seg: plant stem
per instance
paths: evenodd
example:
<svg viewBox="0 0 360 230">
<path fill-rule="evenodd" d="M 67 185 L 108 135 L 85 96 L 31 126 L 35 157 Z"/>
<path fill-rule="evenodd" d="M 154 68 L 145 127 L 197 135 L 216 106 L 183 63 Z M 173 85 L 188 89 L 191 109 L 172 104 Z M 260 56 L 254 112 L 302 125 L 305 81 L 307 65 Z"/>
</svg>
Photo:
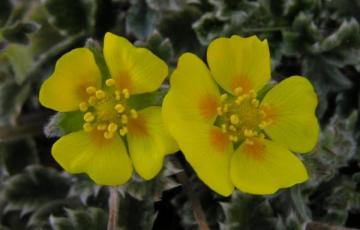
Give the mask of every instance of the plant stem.
<svg viewBox="0 0 360 230">
<path fill-rule="evenodd" d="M 109 201 L 109 214 L 108 221 L 107 230 L 115 230 L 117 229 L 118 217 L 119 202 L 119 198 L 118 193 L 116 187 L 109 187 L 110 192 Z"/>
<path fill-rule="evenodd" d="M 191 186 L 190 182 L 187 175 L 185 171 L 183 169 L 183 171 L 177 174 L 176 175 L 176 176 L 179 181 L 183 186 L 186 193 L 191 203 L 193 213 L 200 230 L 209 230 L 209 227 L 206 218 L 206 216 L 203 210 L 200 202 L 194 191 Z M 172 161 L 175 165 L 176 167 L 181 168 L 183 167 L 176 157 L 172 157 L 173 161 Z"/>
</svg>

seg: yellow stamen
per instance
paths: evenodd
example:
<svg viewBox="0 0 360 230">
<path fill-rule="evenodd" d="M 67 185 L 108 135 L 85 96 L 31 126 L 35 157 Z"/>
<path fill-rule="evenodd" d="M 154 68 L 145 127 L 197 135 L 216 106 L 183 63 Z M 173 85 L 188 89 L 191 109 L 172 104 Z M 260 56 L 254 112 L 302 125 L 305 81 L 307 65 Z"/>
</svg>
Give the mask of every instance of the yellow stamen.
<svg viewBox="0 0 360 230">
<path fill-rule="evenodd" d="M 89 132 L 93 130 L 93 126 L 89 123 L 84 123 L 83 127 L 84 131 Z"/>
<path fill-rule="evenodd" d="M 104 138 L 106 139 L 110 139 L 114 137 L 114 133 L 105 131 L 104 134 Z"/>
<path fill-rule="evenodd" d="M 97 99 L 100 99 L 98 100 L 102 99 L 106 97 L 106 93 L 102 90 L 97 90 L 95 94 Z"/>
<path fill-rule="evenodd" d="M 122 90 L 123 96 L 124 94 L 125 99 L 128 99 L 130 96 L 129 90 L 125 88 L 125 89 Z"/>
<path fill-rule="evenodd" d="M 95 118 L 95 117 L 91 112 L 87 112 L 87 114 L 86 112 L 83 118 L 86 122 L 92 122 Z"/>
<path fill-rule="evenodd" d="M 225 113 L 228 112 L 229 106 L 228 104 L 224 104 L 223 109 L 224 114 Z"/>
<path fill-rule="evenodd" d="M 255 105 L 253 106 L 258 107 L 259 103 L 259 100 L 258 100 L 255 98 L 251 100 L 252 105 Z"/>
<path fill-rule="evenodd" d="M 230 122 L 235 125 L 239 123 L 240 121 L 239 117 L 235 114 L 232 114 L 230 117 Z"/>
<path fill-rule="evenodd" d="M 94 96 L 91 96 L 88 100 L 88 104 L 94 106 L 96 104 L 97 100 L 98 99 Z"/>
<path fill-rule="evenodd" d="M 115 92 L 115 98 L 116 100 L 120 100 L 121 98 L 121 94 L 117 89 Z"/>
<path fill-rule="evenodd" d="M 103 123 L 101 123 L 97 125 L 97 130 L 105 130 L 107 127 L 107 125 Z"/>
<path fill-rule="evenodd" d="M 255 143 L 248 138 L 246 139 L 245 140 L 245 144 L 252 145 Z"/>
<path fill-rule="evenodd" d="M 236 104 L 239 105 L 243 102 L 242 101 L 246 98 L 246 95 L 242 95 L 244 96 L 238 96 L 236 100 L 235 101 Z"/>
<path fill-rule="evenodd" d="M 116 104 L 114 108 L 118 113 L 121 113 L 125 111 L 125 107 L 121 104 Z"/>
<path fill-rule="evenodd" d="M 86 102 L 82 102 L 79 104 L 79 108 L 81 112 L 84 112 L 88 110 L 88 104 Z"/>
<path fill-rule="evenodd" d="M 220 98 L 221 102 L 223 102 L 228 98 L 228 94 L 222 94 Z"/>
<path fill-rule="evenodd" d="M 128 132 L 128 131 L 127 127 L 124 127 L 119 130 L 119 134 L 122 136 L 125 136 Z"/>
<path fill-rule="evenodd" d="M 115 85 L 115 80 L 111 78 L 112 79 L 107 79 L 105 82 L 105 83 L 107 86 L 111 86 Z"/>
<path fill-rule="evenodd" d="M 96 92 L 96 88 L 92 86 L 90 86 L 86 88 L 86 92 L 89 94 L 94 94 Z"/>
<path fill-rule="evenodd" d="M 136 110 L 135 109 L 131 109 L 130 112 L 130 116 L 135 119 L 138 117 L 138 114 Z"/>
<path fill-rule="evenodd" d="M 128 122 L 128 118 L 127 115 L 123 114 L 122 116 L 121 114 L 121 123 L 126 124 Z"/>
<path fill-rule="evenodd" d="M 223 134 L 224 133 L 228 132 L 227 131 L 227 127 L 226 124 L 222 124 L 221 126 Z"/>
<path fill-rule="evenodd" d="M 222 107 L 220 106 L 218 107 L 217 108 L 217 113 L 218 115 L 222 115 L 223 114 Z"/>
<path fill-rule="evenodd" d="M 230 131 L 236 132 L 237 130 L 235 126 L 234 125 L 230 125 L 229 128 Z"/>
<path fill-rule="evenodd" d="M 238 96 L 239 95 L 242 93 L 243 89 L 242 87 L 238 87 L 234 90 L 234 94 Z"/>
<path fill-rule="evenodd" d="M 257 132 L 253 130 L 249 129 L 245 129 L 244 132 L 244 136 L 247 137 L 253 137 L 257 135 Z"/>
<path fill-rule="evenodd" d="M 108 126 L 107 129 L 109 132 L 116 132 L 118 128 L 118 125 L 115 123 L 111 122 Z"/>
</svg>

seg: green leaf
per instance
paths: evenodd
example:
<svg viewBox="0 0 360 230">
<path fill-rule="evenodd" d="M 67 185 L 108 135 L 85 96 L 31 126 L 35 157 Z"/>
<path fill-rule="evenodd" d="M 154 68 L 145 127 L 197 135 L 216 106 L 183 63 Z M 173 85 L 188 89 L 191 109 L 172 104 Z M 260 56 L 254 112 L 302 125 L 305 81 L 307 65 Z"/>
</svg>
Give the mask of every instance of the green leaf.
<svg viewBox="0 0 360 230">
<path fill-rule="evenodd" d="M 65 198 L 69 188 L 69 180 L 61 175 L 53 169 L 46 168 L 39 166 L 29 166 L 24 173 L 14 175 L 5 182 L 4 196 L 7 202 L 5 210 L 7 211 L 14 210 L 21 210 L 22 214 L 24 214 L 35 211 L 35 210 L 48 202 L 59 199 Z"/>
<path fill-rule="evenodd" d="M 151 230 L 155 219 L 156 215 L 154 208 L 152 199 L 145 199 L 140 201 L 125 193 L 125 197 L 120 197 L 119 213 L 121 213 L 118 218 L 120 229 L 136 230 L 140 229 L 143 230 Z"/>
<path fill-rule="evenodd" d="M 83 121 L 83 114 L 79 111 L 74 111 L 76 112 L 59 113 L 55 114 L 50 120 L 44 129 L 45 134 L 49 137 L 59 137 L 68 134 L 72 132 L 78 131 L 82 129 Z"/>
<path fill-rule="evenodd" d="M 145 41 L 149 35 L 154 32 L 156 24 L 159 18 L 159 16 L 157 12 L 149 7 L 146 0 L 131 0 L 131 6 L 128 11 L 126 19 L 126 30 L 131 34 L 135 35 L 139 39 Z"/>
<path fill-rule="evenodd" d="M 0 1 L 0 27 L 5 24 L 11 13 L 13 6 L 11 1 L 9 0 L 4 0 Z"/>
<path fill-rule="evenodd" d="M 24 44 L 28 44 L 30 41 L 28 37 L 28 34 L 33 33 L 39 29 L 39 25 L 33 22 L 16 22 L 15 24 L 8 27 L 5 27 L 2 32 L 3 37 L 10 42 Z"/>
<path fill-rule="evenodd" d="M 0 83 L 0 124 L 6 124 L 15 119 L 21 111 L 23 105 L 28 98 L 31 90 L 30 84 L 25 84 L 20 86 L 10 79 Z"/>
<path fill-rule="evenodd" d="M 78 33 L 82 31 L 90 31 L 94 23 L 94 16 L 96 9 L 96 4 L 95 0 L 44 0 L 43 3 L 49 15 L 49 22 L 59 29 L 60 32 L 65 35 L 70 34 L 74 34 Z"/>
<path fill-rule="evenodd" d="M 22 172 L 25 167 L 31 164 L 38 163 L 38 158 L 35 144 L 34 140 L 30 138 L 25 138 L 27 139 L 16 140 L 8 142 L 3 143 L 0 147 L 0 156 L 2 157 L 4 166 L 9 175 L 13 175 Z"/>
<path fill-rule="evenodd" d="M 236 191 L 232 194 L 231 202 L 227 203 L 223 203 L 223 207 L 225 211 L 226 218 L 223 224 L 223 229 L 231 229 L 258 230 L 275 229 L 274 227 L 273 212 L 270 205 L 268 201 L 262 197 L 258 196 L 247 195 Z"/>
<path fill-rule="evenodd" d="M 4 54 L 10 63 L 11 66 L 14 73 L 14 76 L 16 83 L 20 85 L 24 83 L 28 78 L 34 64 L 33 61 L 33 57 L 31 49 L 31 47 L 22 45 L 20 45 L 12 44 L 8 46 L 4 52 Z"/>
</svg>

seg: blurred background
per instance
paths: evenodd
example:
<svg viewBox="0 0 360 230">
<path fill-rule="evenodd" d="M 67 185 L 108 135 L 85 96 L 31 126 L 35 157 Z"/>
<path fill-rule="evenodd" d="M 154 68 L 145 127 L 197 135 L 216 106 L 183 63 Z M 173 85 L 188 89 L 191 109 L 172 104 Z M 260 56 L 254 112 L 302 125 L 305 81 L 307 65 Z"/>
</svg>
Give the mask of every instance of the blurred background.
<svg viewBox="0 0 360 230">
<path fill-rule="evenodd" d="M 320 101 L 317 112 L 322 128 L 319 144 L 312 154 L 301 155 L 312 177 L 308 182 L 290 189 L 282 190 L 271 196 L 253 196 L 236 191 L 231 197 L 222 197 L 209 190 L 196 176 L 184 159 L 181 153 L 169 157 L 160 175 L 151 181 L 144 182 L 137 178 L 120 189 L 119 226 L 123 229 L 198 229 L 192 210 L 190 195 L 199 198 L 210 229 L 266 230 L 271 229 L 360 229 L 360 167 L 359 136 L 360 120 L 358 114 L 360 99 L 360 0 L 41 0 L 0 0 L 0 230 L 35 229 L 106 229 L 109 192 L 107 188 L 95 185 L 84 175 L 71 175 L 64 173 L 51 156 L 50 149 L 56 138 L 56 131 L 48 122 L 55 113 L 40 106 L 37 98 L 40 85 L 53 71 L 56 60 L 63 54 L 76 47 L 87 47 L 100 51 L 104 34 L 108 31 L 124 36 L 139 46 L 146 47 L 167 62 L 172 71 L 180 54 L 186 51 L 195 53 L 205 60 L 206 48 L 211 40 L 218 37 L 236 34 L 243 36 L 256 35 L 262 39 L 268 39 L 271 51 L 273 80 L 281 80 L 292 75 L 304 75 L 315 85 Z"/>
</svg>

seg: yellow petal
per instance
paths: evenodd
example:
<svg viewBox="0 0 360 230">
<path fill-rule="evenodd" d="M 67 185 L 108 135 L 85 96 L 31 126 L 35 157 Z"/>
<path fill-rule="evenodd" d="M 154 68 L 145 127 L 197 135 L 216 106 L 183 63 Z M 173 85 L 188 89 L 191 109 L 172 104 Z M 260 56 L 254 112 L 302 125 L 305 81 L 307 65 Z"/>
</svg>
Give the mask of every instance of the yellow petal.
<svg viewBox="0 0 360 230">
<path fill-rule="evenodd" d="M 129 148 L 130 156 L 133 162 L 136 172 L 142 177 L 147 180 L 151 179 L 158 174 L 162 167 L 165 155 L 176 152 L 179 149 L 176 143 L 164 127 L 161 117 L 161 108 L 153 106 L 154 107 L 149 107 L 138 112 L 138 117 L 135 119 L 130 119 L 128 125 L 129 132 L 127 137 Z"/>
<path fill-rule="evenodd" d="M 236 88 L 241 87 L 245 93 L 246 92 L 253 90 L 257 91 L 263 87 L 270 79 L 270 72 L 271 68 L 270 63 L 270 55 L 267 40 L 261 41 L 255 36 L 245 38 L 235 35 L 230 38 L 218 38 L 211 42 L 208 48 L 207 55 L 207 59 L 211 72 L 215 79 L 222 88 L 231 93 L 233 93 Z"/>
<path fill-rule="evenodd" d="M 67 112 L 77 110 L 80 103 L 87 99 L 86 88 L 90 86 L 100 87 L 101 83 L 101 75 L 91 51 L 85 48 L 77 48 L 65 54 L 57 61 L 54 72 L 41 86 L 39 97 L 40 103 L 44 106 L 51 109 L 62 112 Z"/>
<path fill-rule="evenodd" d="M 280 145 L 268 140 L 258 139 L 254 139 L 252 145 L 246 144 L 242 144 L 235 152 L 231 160 L 231 165 L 230 169 L 232 182 L 241 191 L 253 194 L 270 194 L 274 193 L 279 189 L 289 187 L 307 180 L 308 176 L 307 172 L 303 164 L 296 156 Z"/>
<path fill-rule="evenodd" d="M 264 98 L 261 104 L 266 105 L 271 110 L 273 122 L 265 128 L 266 133 L 276 142 L 282 144 L 287 148 L 293 151 L 303 153 L 311 151 L 313 149 L 317 142 L 319 134 L 319 125 L 315 114 L 315 110 L 318 103 L 317 96 L 312 85 L 305 77 L 293 76 L 282 81 L 268 92 Z"/>
<path fill-rule="evenodd" d="M 147 49 L 134 47 L 126 38 L 117 36 L 109 32 L 105 34 L 104 43 L 104 56 L 112 77 L 115 81 L 117 86 L 121 89 L 127 88 L 132 94 L 137 94 L 154 91 L 154 90 L 158 89 L 168 73 L 168 69 L 167 64 Z"/>
<path fill-rule="evenodd" d="M 171 123 L 175 120 L 178 120 L 183 122 L 192 121 L 197 121 L 210 124 L 214 122 L 217 113 L 216 109 L 219 103 L 220 98 L 219 91 L 206 66 L 196 55 L 189 53 L 185 53 L 179 59 L 177 67 L 173 73 L 170 80 L 170 89 L 163 102 L 163 112 L 165 120 Z"/>
<path fill-rule="evenodd" d="M 188 126 L 172 126 L 171 132 L 175 138 L 186 159 L 193 168 L 201 180 L 213 190 L 218 193 L 224 196 L 229 196 L 232 192 L 234 187 L 230 179 L 230 175 L 229 171 L 231 154 L 233 153 L 232 145 L 227 136 L 218 128 L 207 124 L 199 123 L 189 123 Z"/>
<path fill-rule="evenodd" d="M 132 167 L 131 162 L 126 151 L 125 145 L 120 137 L 115 137 L 110 140 L 106 140 L 101 136 L 97 136 L 97 134 L 93 134 L 82 131 L 75 132 L 62 137 L 52 146 L 52 154 L 56 161 L 67 171 L 71 173 L 79 173 L 83 172 L 88 174 L 98 185 L 120 185 L 128 181 L 132 173 Z"/>
</svg>

